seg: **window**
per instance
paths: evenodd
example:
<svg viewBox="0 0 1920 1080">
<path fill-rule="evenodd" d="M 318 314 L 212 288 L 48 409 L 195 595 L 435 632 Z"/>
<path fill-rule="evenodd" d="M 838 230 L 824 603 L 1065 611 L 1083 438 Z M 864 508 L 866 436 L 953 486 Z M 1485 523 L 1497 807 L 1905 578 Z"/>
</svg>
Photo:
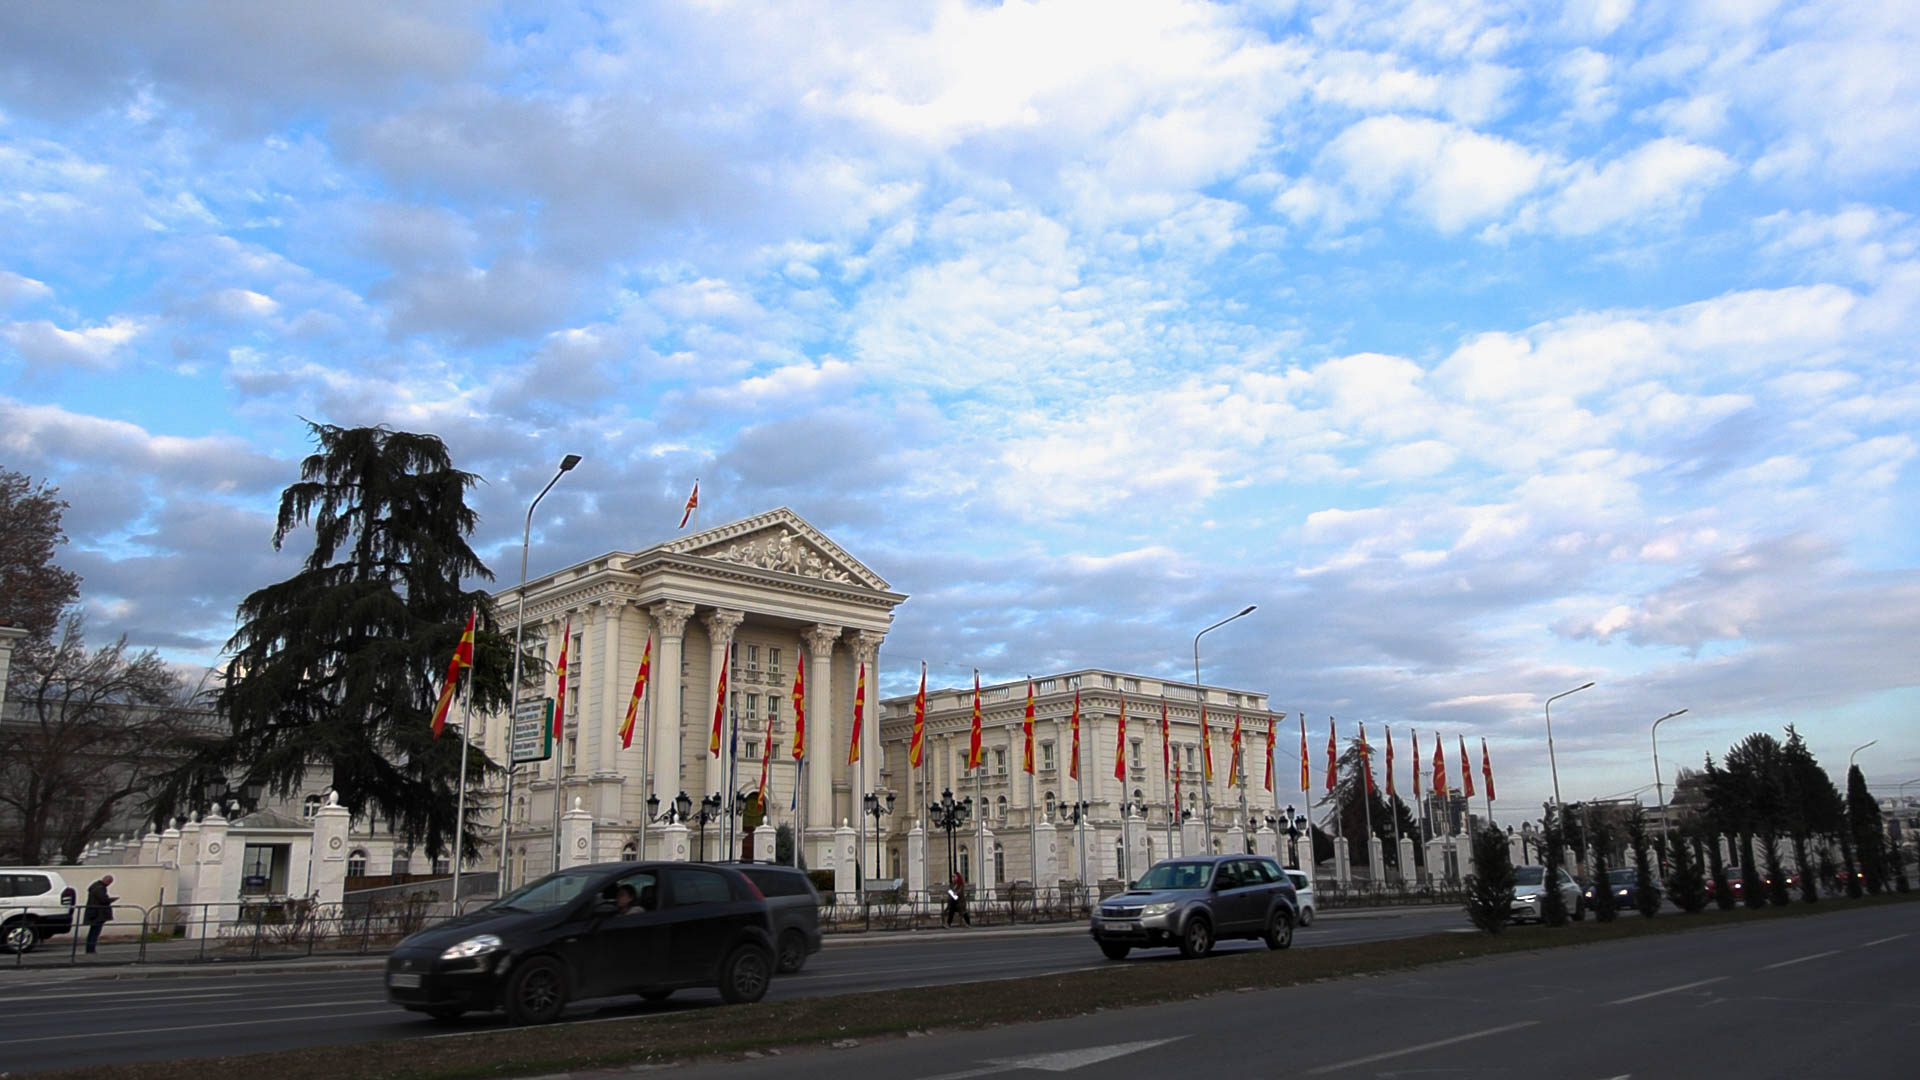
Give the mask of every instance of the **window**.
<svg viewBox="0 0 1920 1080">
<path fill-rule="evenodd" d="M 761 757 L 760 750 L 760 744 L 758 740 L 748 740 L 746 747 L 746 758 L 750 760 L 757 760 Z"/>
<path fill-rule="evenodd" d="M 993 763 L 995 775 L 1005 775 L 1007 771 L 1007 751 L 1003 748 L 995 748 L 993 752 Z"/>
<path fill-rule="evenodd" d="M 1143 751 L 1143 741 L 1139 739 L 1131 739 L 1129 747 L 1131 768 L 1136 771 L 1145 771 L 1145 761 L 1142 755 Z"/>
<path fill-rule="evenodd" d="M 348 878 L 364 877 L 367 875 L 368 861 L 368 853 L 363 849 L 355 849 L 348 856 L 346 872 Z"/>
<path fill-rule="evenodd" d="M 659 894 L 656 882 L 656 874 L 649 870 L 625 875 L 610 884 L 601 891 L 601 899 L 620 903 L 623 893 L 628 893 L 627 901 L 629 910 L 650 911 L 658 908 Z"/>
<path fill-rule="evenodd" d="M 623 846 L 620 856 L 620 861 L 627 862 L 637 861 L 637 851 L 635 843 L 630 841 Z"/>
<path fill-rule="evenodd" d="M 681 907 L 695 905 L 728 903 L 732 898 L 727 879 L 710 871 L 688 868 L 669 868 L 664 871 L 672 907 Z"/>
<path fill-rule="evenodd" d="M 449 856 L 443 855 L 434 860 L 433 873 L 436 875 L 446 875 L 451 873 L 451 862 Z"/>
<path fill-rule="evenodd" d="M 1046 813 L 1048 817 L 1052 817 L 1056 810 L 1056 798 L 1055 793 L 1049 790 L 1045 794 L 1044 804 Z"/>
<path fill-rule="evenodd" d="M 1055 679 L 1044 679 L 1039 681 L 1037 688 L 1037 693 L 1044 694 L 1054 692 L 1057 682 Z"/>
<path fill-rule="evenodd" d="M 307 795 L 303 802 L 302 813 L 303 819 L 310 821 L 315 818 L 322 803 L 320 795 Z"/>
<path fill-rule="evenodd" d="M 392 856 L 390 873 L 396 877 L 408 875 L 411 859 L 411 852 L 404 849 L 397 849 Z"/>
<path fill-rule="evenodd" d="M 575 633 L 573 637 L 572 647 L 569 654 L 568 688 L 569 692 L 567 706 L 570 714 L 577 715 L 581 704 L 581 689 L 585 681 L 585 664 L 584 633 Z"/>
<path fill-rule="evenodd" d="M 1102 685 L 1106 688 L 1114 688 L 1116 685 L 1116 677 L 1109 675 L 1101 675 Z"/>
<path fill-rule="evenodd" d="M 778 647 L 769 646 L 767 651 L 769 672 L 771 677 L 777 680 L 781 677 L 782 650 Z"/>
<path fill-rule="evenodd" d="M 286 895 L 288 864 L 290 860 L 290 844 L 246 844 L 243 853 L 243 873 L 241 887 L 242 896 L 263 894 Z"/>
<path fill-rule="evenodd" d="M 964 844 L 958 846 L 958 870 L 962 878 L 968 880 L 972 879 L 968 847 Z"/>
<path fill-rule="evenodd" d="M 1003 823 L 1008 819 L 1008 798 L 1004 794 L 998 797 L 996 805 L 996 814 L 997 820 Z"/>
<path fill-rule="evenodd" d="M 1050 741 L 1041 743 L 1041 769 L 1049 773 L 1056 769 L 1055 756 L 1055 744 Z"/>
<path fill-rule="evenodd" d="M 746 652 L 746 669 L 750 672 L 758 671 L 760 658 L 760 646 L 756 644 L 749 644 L 745 646 Z"/>
<path fill-rule="evenodd" d="M 1005 850 L 1003 842 L 995 841 L 993 852 L 994 867 L 993 865 L 994 882 L 998 885 L 1005 882 Z"/>
<path fill-rule="evenodd" d="M 1141 689 L 1140 680 L 1137 678 L 1123 678 L 1124 688 L 1129 691 L 1137 692 Z"/>
<path fill-rule="evenodd" d="M 766 713 L 770 731 L 779 720 L 780 712 L 780 697 L 776 694 L 769 694 L 766 698 Z"/>
<path fill-rule="evenodd" d="M 759 695 L 748 692 L 745 696 L 745 717 L 749 723 L 757 723 Z"/>
<path fill-rule="evenodd" d="M 1077 689 L 1081 688 L 1083 680 L 1082 676 L 1077 675 L 1066 678 L 1064 681 L 1067 689 Z"/>
</svg>

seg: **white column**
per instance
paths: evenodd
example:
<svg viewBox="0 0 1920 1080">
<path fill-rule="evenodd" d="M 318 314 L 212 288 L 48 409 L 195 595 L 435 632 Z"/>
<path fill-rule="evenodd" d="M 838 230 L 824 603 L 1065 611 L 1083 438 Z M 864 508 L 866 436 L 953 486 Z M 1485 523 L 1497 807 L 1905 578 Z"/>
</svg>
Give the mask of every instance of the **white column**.
<svg viewBox="0 0 1920 1080">
<path fill-rule="evenodd" d="M 159 835 L 148 825 L 140 841 L 137 858 L 140 865 L 158 865 Z"/>
<path fill-rule="evenodd" d="M 1448 880 L 1447 869 L 1446 846 L 1444 838 L 1436 836 L 1426 843 L 1426 864 L 1428 881 L 1434 884 L 1440 884 Z"/>
<path fill-rule="evenodd" d="M 1524 853 L 1524 839 L 1518 832 L 1509 835 L 1508 841 L 1510 862 L 1515 866 L 1523 865 L 1526 861 Z"/>
<path fill-rule="evenodd" d="M 571 808 L 561 816 L 559 833 L 561 848 L 561 866 L 587 865 L 593 861 L 593 815 L 583 808 L 581 799 L 577 797 L 572 802 Z"/>
<path fill-rule="evenodd" d="M 1369 835 L 1367 839 L 1367 846 L 1369 861 L 1369 884 L 1383 884 L 1386 879 L 1384 868 L 1384 845 L 1380 837 L 1376 835 Z"/>
<path fill-rule="evenodd" d="M 806 747 L 806 821 L 808 837 L 812 842 L 815 864 L 823 864 L 823 857 L 831 851 L 833 830 L 832 783 L 837 763 L 833 761 L 833 683 L 831 660 L 834 644 L 841 634 L 841 627 L 815 624 L 802 633 L 808 665 L 805 692 L 807 718 Z"/>
<path fill-rule="evenodd" d="M 1128 816 L 1125 820 L 1123 830 L 1128 862 L 1124 872 L 1128 881 L 1137 880 L 1148 870 L 1147 858 L 1147 822 L 1142 816 Z"/>
<path fill-rule="evenodd" d="M 1254 840 L 1255 854 L 1280 860 L 1278 834 L 1269 826 L 1263 824 L 1255 833 Z"/>
<path fill-rule="evenodd" d="M 1224 854 L 1240 855 L 1246 853 L 1245 833 L 1240 823 L 1236 821 L 1226 829 L 1224 848 Z"/>
<path fill-rule="evenodd" d="M 770 863 L 775 860 L 777 848 L 777 831 L 774 826 L 763 824 L 753 831 L 753 849 L 755 862 Z"/>
<path fill-rule="evenodd" d="M 1034 882 L 1036 889 L 1050 889 L 1056 887 L 1061 879 L 1070 875 L 1061 871 L 1059 857 L 1060 853 L 1056 826 L 1049 820 L 1043 820 L 1034 826 L 1033 830 L 1038 856 L 1038 879 Z"/>
<path fill-rule="evenodd" d="M 311 849 L 310 888 L 318 903 L 323 906 L 336 906 L 343 903 L 350 820 L 350 813 L 339 804 L 337 794 L 329 790 L 325 804 L 316 811 L 313 821 L 313 840 Z"/>
<path fill-rule="evenodd" d="M 730 714 L 723 717 L 718 756 L 711 752 L 711 728 L 721 675 L 728 661 L 728 652 L 735 632 L 743 620 L 744 613 L 731 609 L 716 609 L 703 617 L 709 632 L 709 673 L 703 707 L 699 712 L 698 730 L 700 734 L 697 740 L 700 758 L 704 764 L 702 789 L 695 797 L 718 793 L 724 798 L 729 795 L 724 773 L 730 744 Z"/>
<path fill-rule="evenodd" d="M 1473 853 L 1473 842 L 1470 834 L 1462 834 L 1456 838 L 1457 857 L 1461 883 L 1465 882 L 1467 878 L 1475 873 Z"/>
<path fill-rule="evenodd" d="M 1398 858 L 1401 881 L 1406 884 L 1413 884 L 1416 880 L 1415 842 L 1411 835 L 1403 835 L 1399 838 L 1398 849 Z M 1517 865 L 1522 861 L 1516 857 L 1513 862 Z M 1518 837 L 1515 841 L 1517 850 Z"/>
<path fill-rule="evenodd" d="M 1350 884 L 1352 879 L 1352 871 L 1349 844 L 1348 840 L 1343 835 L 1334 839 L 1334 858 L 1335 866 L 1334 871 L 1335 881 L 1344 886 Z"/>
<path fill-rule="evenodd" d="M 216 804 L 201 824 L 198 869 L 194 891 L 194 902 L 201 905 L 218 904 L 238 898 L 222 895 L 221 884 L 229 824 Z M 236 907 L 208 907 L 203 914 L 197 909 L 189 915 L 189 937 L 199 937 L 202 924 L 211 932 L 225 920 L 231 920 L 236 915 Z"/>
<path fill-rule="evenodd" d="M 833 864 L 836 898 L 838 903 L 853 903 L 858 901 L 855 876 L 857 854 L 855 850 L 856 838 L 855 831 L 844 818 L 840 827 L 833 832 Z"/>
<path fill-rule="evenodd" d="M 907 878 L 906 885 L 910 899 L 923 900 L 928 892 L 927 833 L 917 818 L 907 837 Z"/>
<path fill-rule="evenodd" d="M 671 803 L 686 786 L 682 774 L 684 759 L 682 747 L 682 689 L 681 674 L 684 656 L 684 629 L 694 610 L 693 605 L 676 601 L 662 601 L 648 608 L 659 633 L 659 665 L 653 676 L 651 719 L 653 741 L 649 751 L 648 768 L 652 775 L 646 785 L 648 794 L 657 796 L 663 806 Z M 684 844 L 684 826 L 680 837 Z"/>
<path fill-rule="evenodd" d="M 1204 833 L 1201 814 L 1197 814 L 1193 817 L 1182 821 L 1178 834 L 1181 846 L 1181 855 L 1197 855 L 1205 853 Z"/>
<path fill-rule="evenodd" d="M 659 858 L 664 861 L 688 861 L 690 856 L 689 831 L 686 825 L 676 821 L 657 830 L 659 837 Z"/>
<path fill-rule="evenodd" d="M 198 813 L 194 812 L 181 829 L 176 865 L 177 869 L 173 894 L 175 903 L 182 905 L 192 903 L 197 882 L 200 853 L 201 826 Z"/>
<path fill-rule="evenodd" d="M 160 836 L 156 856 L 156 865 L 177 870 L 178 864 L 178 852 L 181 835 L 176 819 Z M 177 894 L 173 894 L 173 898 L 177 900 Z"/>
<path fill-rule="evenodd" d="M 599 606 L 598 630 L 600 653 L 595 679 L 600 689 L 601 707 L 599 711 L 594 772 L 603 776 L 617 773 L 618 731 L 630 692 L 632 672 L 627 672 L 628 683 L 623 693 L 621 673 L 621 624 L 627 601 L 621 599 L 603 602 Z M 611 810 L 617 815 L 617 805 Z"/>
</svg>

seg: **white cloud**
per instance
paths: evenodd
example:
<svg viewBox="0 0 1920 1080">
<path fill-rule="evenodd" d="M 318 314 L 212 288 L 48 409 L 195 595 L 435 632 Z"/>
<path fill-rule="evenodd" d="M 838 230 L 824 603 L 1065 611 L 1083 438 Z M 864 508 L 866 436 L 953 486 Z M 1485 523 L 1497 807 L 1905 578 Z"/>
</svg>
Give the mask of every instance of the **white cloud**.
<svg viewBox="0 0 1920 1080">
<path fill-rule="evenodd" d="M 8 307 L 51 298 L 53 292 L 44 282 L 10 271 L 0 270 L 0 308 Z"/>
<path fill-rule="evenodd" d="M 115 315 L 102 325 L 69 330 L 46 320 L 10 323 L 0 328 L 0 335 L 30 366 L 50 368 L 73 366 L 101 369 L 117 366 L 119 352 L 148 328 L 141 319 Z"/>
<path fill-rule="evenodd" d="M 1671 138 L 1656 139 L 1598 168 L 1584 162 L 1572 167 L 1571 175 L 1558 192 L 1544 202 L 1540 212 L 1546 226 L 1563 233 L 1585 236 L 1619 224 L 1692 213 L 1707 190 L 1725 181 L 1736 170 L 1735 162 L 1720 151 Z"/>
<path fill-rule="evenodd" d="M 1323 216 L 1336 228 L 1349 217 L 1369 217 L 1382 211 L 1390 200 L 1400 197 L 1441 232 L 1454 232 L 1497 216 L 1539 185 L 1550 161 L 1514 142 L 1436 120 L 1398 116 L 1381 116 L 1359 121 L 1331 141 L 1319 159 L 1327 180 L 1313 182 L 1298 195 L 1283 194 L 1278 205 L 1297 219 Z M 1337 201 L 1325 195 L 1329 184 L 1338 192 Z"/>
</svg>

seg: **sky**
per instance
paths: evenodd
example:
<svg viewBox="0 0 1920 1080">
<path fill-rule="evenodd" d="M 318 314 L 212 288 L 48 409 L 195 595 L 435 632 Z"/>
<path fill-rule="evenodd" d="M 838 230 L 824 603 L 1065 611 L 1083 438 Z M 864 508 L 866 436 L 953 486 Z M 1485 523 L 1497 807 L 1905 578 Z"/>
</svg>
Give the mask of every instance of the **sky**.
<svg viewBox="0 0 1920 1080">
<path fill-rule="evenodd" d="M 216 661 L 245 593 L 294 573 L 305 535 L 270 547 L 276 500 L 312 447 L 307 421 L 433 432 L 480 478 L 476 545 L 503 585 L 513 584 L 523 509 L 566 452 L 586 459 L 541 505 L 530 556 L 535 573 L 669 539 L 696 477 L 708 525 L 788 505 L 909 595 L 883 648 L 885 691 L 907 693 L 918 661 L 996 679 L 1091 666 L 1190 678 L 1194 632 L 1252 602 L 1257 612 L 1204 638 L 1206 681 L 1264 691 L 1290 712 L 1489 740 L 1505 817 L 1551 794 L 1542 702 L 1592 680 L 1554 708 L 1556 761 L 1565 798 L 1625 795 L 1653 783 L 1648 726 L 1660 715 L 1665 778 L 1751 732 L 1796 726 L 1836 774 L 1853 748 L 1877 787 L 1920 776 L 1920 446 L 1919 7 L 1881 2 L 1255 3 L 520 3 L 197 0 L 116 8 L 30 0 L 0 6 L 0 465 L 59 485 L 91 637 L 153 647 L 186 666 Z"/>
</svg>

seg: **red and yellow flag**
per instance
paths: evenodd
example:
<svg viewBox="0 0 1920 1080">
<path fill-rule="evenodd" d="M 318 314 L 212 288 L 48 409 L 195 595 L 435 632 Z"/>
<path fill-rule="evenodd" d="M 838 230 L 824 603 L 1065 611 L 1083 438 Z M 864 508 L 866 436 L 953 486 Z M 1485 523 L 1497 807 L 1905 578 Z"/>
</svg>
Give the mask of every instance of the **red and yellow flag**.
<svg viewBox="0 0 1920 1080">
<path fill-rule="evenodd" d="M 967 762 L 967 769 L 971 771 L 980 767 L 983 759 L 982 748 L 982 722 L 979 677 L 977 669 L 974 674 L 974 688 L 971 711 L 971 726 Z"/>
<path fill-rule="evenodd" d="M 1275 776 L 1275 735 L 1278 719 L 1270 715 L 1265 737 L 1266 765 L 1264 779 L 1264 789 L 1270 792 L 1274 790 Z"/>
<path fill-rule="evenodd" d="M 1033 683 L 1029 679 L 1023 719 L 1023 736 L 1024 740 L 1023 761 L 1023 770 L 1030 775 L 1035 772 L 1034 753 L 1034 732 L 1035 704 Z"/>
<path fill-rule="evenodd" d="M 1475 795 L 1475 791 L 1467 749 L 1464 740 L 1464 736 L 1458 736 L 1459 756 L 1459 766 L 1461 770 L 1462 778 L 1461 790 L 1466 797 L 1471 798 Z"/>
<path fill-rule="evenodd" d="M 1333 791 L 1336 785 L 1337 761 L 1336 739 L 1335 735 L 1334 718 L 1329 716 L 1329 737 L 1327 745 L 1327 763 L 1325 783 L 1325 789 L 1329 792 Z"/>
<path fill-rule="evenodd" d="M 677 528 L 684 528 L 699 504 L 699 482 L 697 478 L 683 509 L 683 516 Z"/>
<path fill-rule="evenodd" d="M 716 696 L 710 735 L 709 750 L 710 756 L 718 757 L 720 752 L 722 725 L 728 698 L 728 672 L 731 665 L 733 647 L 730 644 L 722 659 L 722 664 L 717 683 Z"/>
<path fill-rule="evenodd" d="M 804 759 L 805 747 L 806 705 L 805 699 L 804 680 L 806 665 L 806 656 L 800 656 L 796 666 L 796 674 L 791 695 L 795 720 L 791 757 L 798 762 Z"/>
<path fill-rule="evenodd" d="M 1243 743 L 1242 716 L 1240 710 L 1236 708 L 1234 723 L 1230 742 L 1231 750 L 1229 778 L 1229 785 L 1244 780 L 1242 755 Z"/>
<path fill-rule="evenodd" d="M 650 676 L 652 638 L 648 635 L 630 701 L 619 733 L 622 741 L 622 749 L 630 748 L 641 701 Z"/>
<path fill-rule="evenodd" d="M 1411 756 L 1412 766 L 1413 796 L 1417 803 L 1421 797 L 1421 759 L 1418 747 L 1417 729 L 1411 729 Z"/>
<path fill-rule="evenodd" d="M 1213 769 L 1210 732 L 1204 704 L 1200 705 L 1200 731 L 1202 740 L 1203 774 L 1203 780 L 1210 785 L 1213 778 Z"/>
<path fill-rule="evenodd" d="M 475 624 L 477 609 L 471 608 L 461 636 L 453 653 L 431 721 L 431 727 L 435 738 L 439 737 L 448 716 L 462 669 L 471 668 L 473 661 Z"/>
<path fill-rule="evenodd" d="M 1126 766 L 1126 717 L 1124 692 L 1121 692 L 1117 728 L 1115 762 L 1113 774 L 1116 779 L 1124 782 Z"/>
<path fill-rule="evenodd" d="M 767 793 L 769 781 L 770 761 L 775 754 L 777 727 L 777 721 L 770 718 L 767 736 L 762 754 L 762 763 L 757 791 L 760 810 L 764 815 L 767 805 Z"/>
<path fill-rule="evenodd" d="M 1482 772 L 1486 790 L 1486 797 L 1490 803 L 1495 800 L 1495 789 L 1488 748 L 1485 737 L 1482 737 Z"/>
<path fill-rule="evenodd" d="M 923 766 L 926 695 L 926 666 L 923 660 L 919 687 L 914 704 L 914 712 L 909 751 L 909 767 L 918 768 Z"/>
<path fill-rule="evenodd" d="M 1444 756 L 1444 750 L 1440 736 L 1436 733 L 1434 737 L 1434 750 L 1432 762 L 1432 792 L 1435 797 L 1445 800 L 1448 792 Z"/>
<path fill-rule="evenodd" d="M 1299 757 L 1300 769 L 1300 790 L 1304 793 L 1311 790 L 1308 740 L 1304 722 L 1305 714 L 1301 713 L 1297 715 L 1300 728 Z"/>
<path fill-rule="evenodd" d="M 1397 795 L 1395 785 L 1395 759 L 1394 748 L 1390 725 L 1386 730 L 1386 790 L 1390 800 Z"/>
<path fill-rule="evenodd" d="M 563 626 L 562 647 L 556 668 L 556 701 L 552 722 L 552 732 L 555 742 L 559 742 L 563 735 L 567 696 L 568 666 L 568 652 L 571 639 L 570 615 Z"/>
<path fill-rule="evenodd" d="M 1081 739 L 1080 706 L 1080 693 L 1076 687 L 1073 709 L 1070 722 L 1071 736 L 1071 755 L 1069 763 L 1069 777 L 1077 781 L 1080 774 L 1078 764 L 1080 755 Z"/>
<path fill-rule="evenodd" d="M 858 763 L 861 759 L 861 746 L 863 727 L 866 673 L 864 662 L 858 666 L 852 728 L 850 736 L 848 765 Z"/>
<path fill-rule="evenodd" d="M 1160 729 L 1162 735 L 1163 751 L 1163 775 L 1174 776 L 1170 751 L 1170 725 L 1166 701 L 1162 698 L 1162 715 Z"/>
</svg>

